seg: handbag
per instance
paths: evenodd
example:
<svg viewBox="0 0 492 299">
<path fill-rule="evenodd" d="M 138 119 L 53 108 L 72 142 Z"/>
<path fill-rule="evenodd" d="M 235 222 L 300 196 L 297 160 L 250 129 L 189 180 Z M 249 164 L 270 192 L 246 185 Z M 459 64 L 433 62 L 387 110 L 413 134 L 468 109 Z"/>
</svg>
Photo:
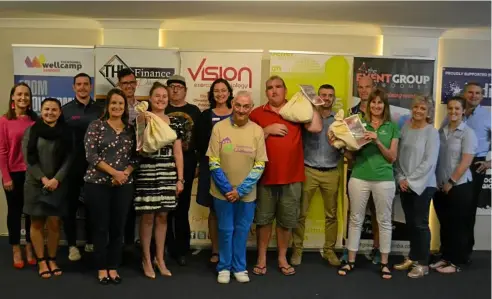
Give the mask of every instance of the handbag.
<svg viewBox="0 0 492 299">
<path fill-rule="evenodd" d="M 301 92 L 297 92 L 280 110 L 279 113 L 285 120 L 296 123 L 308 123 L 312 120 L 314 112 L 313 107 L 311 103 Z"/>
<path fill-rule="evenodd" d="M 148 102 L 143 101 L 135 106 L 135 111 L 139 113 L 137 124 L 137 150 L 141 150 L 146 153 L 152 153 L 156 152 L 167 145 L 172 144 L 177 138 L 177 134 L 163 119 L 148 111 Z M 143 124 L 145 128 L 142 133 L 141 127 L 142 125 L 142 119 L 147 120 L 147 125 Z"/>
<path fill-rule="evenodd" d="M 50 191 L 44 188 L 43 187 L 41 193 L 38 197 L 38 200 L 43 203 L 48 205 L 54 208 L 58 208 L 60 207 L 64 197 L 65 197 L 66 193 L 60 184 L 58 188 L 53 191 Z"/>
</svg>

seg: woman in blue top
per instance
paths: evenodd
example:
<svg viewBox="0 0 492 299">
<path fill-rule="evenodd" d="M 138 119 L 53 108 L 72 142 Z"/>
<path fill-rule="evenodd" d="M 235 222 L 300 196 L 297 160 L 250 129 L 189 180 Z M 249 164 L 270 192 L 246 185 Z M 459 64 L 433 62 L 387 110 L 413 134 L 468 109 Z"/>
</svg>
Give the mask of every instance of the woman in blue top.
<svg viewBox="0 0 492 299">
<path fill-rule="evenodd" d="M 217 219 L 215 211 L 213 207 L 213 198 L 210 194 L 210 188 L 211 180 L 209 166 L 209 160 L 206 154 L 211 136 L 212 129 L 215 124 L 224 119 L 231 116 L 232 112 L 231 102 L 233 98 L 233 91 L 228 81 L 221 78 L 213 82 L 208 93 L 208 99 L 211 107 L 201 113 L 198 123 L 198 129 L 199 133 L 197 139 L 197 145 L 199 160 L 199 175 L 198 180 L 197 203 L 210 209 L 208 220 L 208 228 L 212 246 L 212 255 L 209 261 L 213 264 L 218 263 L 218 242 Z"/>
<path fill-rule="evenodd" d="M 473 204 L 473 194 L 472 173 L 469 169 L 477 149 L 477 139 L 474 132 L 463 120 L 465 104 L 465 100 L 460 97 L 453 97 L 447 101 L 447 107 L 449 123 L 439 130 L 440 144 L 439 156 L 436 171 L 438 190 L 434 198 L 434 207 L 440 223 L 440 234 L 442 259 L 429 266 L 441 273 L 455 273 L 461 270 L 459 266 L 466 263 L 468 258 L 471 232 L 468 226 L 476 210 Z"/>
</svg>

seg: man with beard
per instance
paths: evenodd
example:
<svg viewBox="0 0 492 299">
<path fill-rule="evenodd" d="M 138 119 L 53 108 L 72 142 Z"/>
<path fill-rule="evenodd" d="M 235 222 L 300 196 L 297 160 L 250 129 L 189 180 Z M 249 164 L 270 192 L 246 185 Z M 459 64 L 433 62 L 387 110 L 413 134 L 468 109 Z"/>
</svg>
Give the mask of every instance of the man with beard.
<svg viewBox="0 0 492 299">
<path fill-rule="evenodd" d="M 85 73 L 78 73 L 73 80 L 73 89 L 75 93 L 75 99 L 62 107 L 64 117 L 67 124 L 73 132 L 75 141 L 74 152 L 74 159 L 67 178 L 70 187 L 67 195 L 69 203 L 68 215 L 63 219 L 64 229 L 69 249 L 69 255 L 68 257 L 70 261 L 78 261 L 81 257 L 79 249 L 76 247 L 77 235 L 77 211 L 80 205 L 79 198 L 83 198 L 84 177 L 88 164 L 85 156 L 84 141 L 84 137 L 89 124 L 100 117 L 103 112 L 103 107 L 91 98 L 92 84 L 91 77 Z M 89 216 L 86 208 L 85 213 L 85 237 L 86 239 L 85 252 L 93 252 L 93 247 L 89 224 Z"/>
<path fill-rule="evenodd" d="M 313 133 L 303 130 L 304 159 L 305 171 L 305 180 L 303 184 L 302 191 L 301 211 L 297 226 L 293 232 L 293 253 L 291 259 L 291 265 L 300 265 L 302 260 L 302 256 L 306 217 L 307 217 L 311 201 L 319 188 L 323 200 L 325 219 L 325 241 L 323 249 L 323 258 L 327 260 L 330 265 L 335 266 L 339 266 L 340 262 L 334 251 L 334 249 L 337 239 L 337 206 L 339 179 L 339 174 L 338 165 L 342 156 L 341 152 L 328 143 L 327 134 L 328 128 L 334 121 L 335 113 L 331 110 L 335 99 L 335 90 L 332 85 L 326 84 L 320 87 L 318 91 L 318 96 L 324 101 L 324 105 L 318 106 L 318 110 L 321 116 L 323 124 L 323 130 L 319 133 Z"/>
<path fill-rule="evenodd" d="M 193 181 L 197 174 L 196 130 L 197 130 L 196 124 L 199 118 L 201 112 L 197 106 L 186 102 L 185 98 L 187 93 L 185 78 L 179 75 L 173 75 L 167 80 L 168 92 L 170 100 L 168 105 L 165 110 L 166 115 L 181 118 L 185 123 L 184 129 L 185 131 L 182 140 L 184 167 L 184 190 L 179 196 L 177 209 L 168 213 L 168 230 L 166 238 L 166 244 L 170 255 L 182 266 L 186 266 L 186 255 L 190 248 L 190 236 L 189 211 Z"/>
</svg>

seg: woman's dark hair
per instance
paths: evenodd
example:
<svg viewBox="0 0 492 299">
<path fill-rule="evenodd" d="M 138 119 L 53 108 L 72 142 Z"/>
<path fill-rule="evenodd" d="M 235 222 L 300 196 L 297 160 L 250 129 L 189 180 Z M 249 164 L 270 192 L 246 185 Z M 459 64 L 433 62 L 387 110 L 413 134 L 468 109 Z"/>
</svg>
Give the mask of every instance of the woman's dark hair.
<svg viewBox="0 0 492 299">
<path fill-rule="evenodd" d="M 38 117 L 36 113 L 32 110 L 32 92 L 30 86 L 23 82 L 19 82 L 21 83 L 17 83 L 11 88 L 10 95 L 8 103 L 8 109 L 6 113 L 4 115 L 8 120 L 12 120 L 16 119 L 15 107 L 12 107 L 13 102 L 14 102 L 12 98 L 17 88 L 17 87 L 22 86 L 26 87 L 28 89 L 29 93 L 30 104 L 26 111 L 26 115 L 30 117 L 32 120 L 36 120 Z"/>
<path fill-rule="evenodd" d="M 231 103 L 234 97 L 233 94 L 233 90 L 228 81 L 222 78 L 218 78 L 220 79 L 217 79 L 211 84 L 210 89 L 208 93 L 208 98 L 210 106 L 210 110 L 216 107 L 216 101 L 214 97 L 214 93 L 213 91 L 216 84 L 221 83 L 225 84 L 230 94 L 228 100 L 227 98 L 226 104 L 228 108 L 232 108 L 232 104 Z"/>
<path fill-rule="evenodd" d="M 465 110 L 466 106 L 466 101 L 463 97 L 459 96 L 454 96 L 449 99 L 448 98 L 447 104 L 449 104 L 449 102 L 454 101 L 455 101 L 459 102 L 463 110 Z"/>
<path fill-rule="evenodd" d="M 47 97 L 49 98 L 45 98 L 41 103 L 41 111 L 44 104 L 48 102 L 53 102 L 57 104 L 59 108 L 61 113 L 57 121 L 57 123 L 64 124 L 65 122 L 64 116 L 63 115 L 62 106 L 61 102 L 57 99 L 52 97 Z"/>
<path fill-rule="evenodd" d="M 121 96 L 124 100 L 124 112 L 121 118 L 124 124 L 127 125 L 129 124 L 129 118 L 128 103 L 127 98 L 123 91 L 121 89 L 117 88 L 112 88 L 108 93 L 106 97 L 104 113 L 100 119 L 103 120 L 107 120 L 110 118 L 109 111 L 109 107 L 111 99 L 113 95 L 117 95 Z"/>
<path fill-rule="evenodd" d="M 379 97 L 381 101 L 382 101 L 384 105 L 383 117 L 383 122 L 390 121 L 391 121 L 391 118 L 390 107 L 387 94 L 385 90 L 381 88 L 377 88 L 377 89 L 370 93 L 367 104 L 366 113 L 365 117 L 367 121 L 371 121 L 372 116 L 371 112 L 370 105 L 375 99 Z"/>
<path fill-rule="evenodd" d="M 154 91 L 159 88 L 162 88 L 166 90 L 166 94 L 168 92 L 167 89 L 166 85 L 163 84 L 157 81 L 155 82 L 154 82 L 149 92 L 148 107 L 147 111 L 152 111 L 150 100 L 150 99 L 152 96 Z"/>
</svg>

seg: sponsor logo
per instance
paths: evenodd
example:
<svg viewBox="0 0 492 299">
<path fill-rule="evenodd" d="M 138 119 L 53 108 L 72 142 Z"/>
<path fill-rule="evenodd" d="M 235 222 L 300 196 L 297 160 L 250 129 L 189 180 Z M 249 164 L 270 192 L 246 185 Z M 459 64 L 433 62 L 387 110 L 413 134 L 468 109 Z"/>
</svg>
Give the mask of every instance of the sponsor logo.
<svg viewBox="0 0 492 299">
<path fill-rule="evenodd" d="M 175 74 L 175 68 L 169 68 L 145 67 L 130 66 L 124 62 L 122 58 L 117 55 L 113 55 L 99 70 L 99 73 L 114 87 L 118 86 L 118 80 L 117 76 L 118 72 L 122 69 L 127 68 L 131 69 L 135 74 L 136 78 L 139 82 L 139 85 L 147 85 L 151 84 L 158 79 L 167 79 L 171 76 Z M 145 82 L 148 80 L 150 82 Z"/>
<path fill-rule="evenodd" d="M 386 73 L 382 73 L 375 69 L 371 67 L 367 67 L 364 61 L 361 66 L 357 69 L 356 79 L 357 83 L 361 77 L 365 76 L 369 76 L 373 79 L 375 83 L 384 87 L 393 87 L 397 86 L 402 87 L 411 87 L 416 84 L 417 86 L 429 84 L 431 81 L 431 77 L 426 75 L 410 74 Z"/>
<path fill-rule="evenodd" d="M 203 58 L 201 62 L 196 70 L 192 70 L 191 68 L 186 68 L 191 77 L 193 81 L 199 80 L 204 81 L 209 81 L 213 82 L 217 79 L 221 78 L 225 79 L 229 81 L 239 81 L 241 82 L 247 80 L 247 83 L 243 83 L 245 88 L 252 88 L 252 70 L 248 67 L 245 66 L 240 68 L 236 68 L 231 66 L 223 67 L 225 66 L 210 66 L 206 65 L 207 58 Z"/>
<path fill-rule="evenodd" d="M 26 66 L 29 68 L 36 68 L 43 69 L 43 72 L 60 72 L 63 70 L 80 70 L 82 67 L 82 63 L 79 61 L 66 61 L 62 60 L 58 61 L 48 61 L 43 53 L 42 55 L 31 57 L 27 56 L 24 61 Z"/>
<path fill-rule="evenodd" d="M 233 147 L 231 139 L 228 136 L 220 141 L 220 148 L 225 152 L 231 152 L 233 151 Z"/>
</svg>

